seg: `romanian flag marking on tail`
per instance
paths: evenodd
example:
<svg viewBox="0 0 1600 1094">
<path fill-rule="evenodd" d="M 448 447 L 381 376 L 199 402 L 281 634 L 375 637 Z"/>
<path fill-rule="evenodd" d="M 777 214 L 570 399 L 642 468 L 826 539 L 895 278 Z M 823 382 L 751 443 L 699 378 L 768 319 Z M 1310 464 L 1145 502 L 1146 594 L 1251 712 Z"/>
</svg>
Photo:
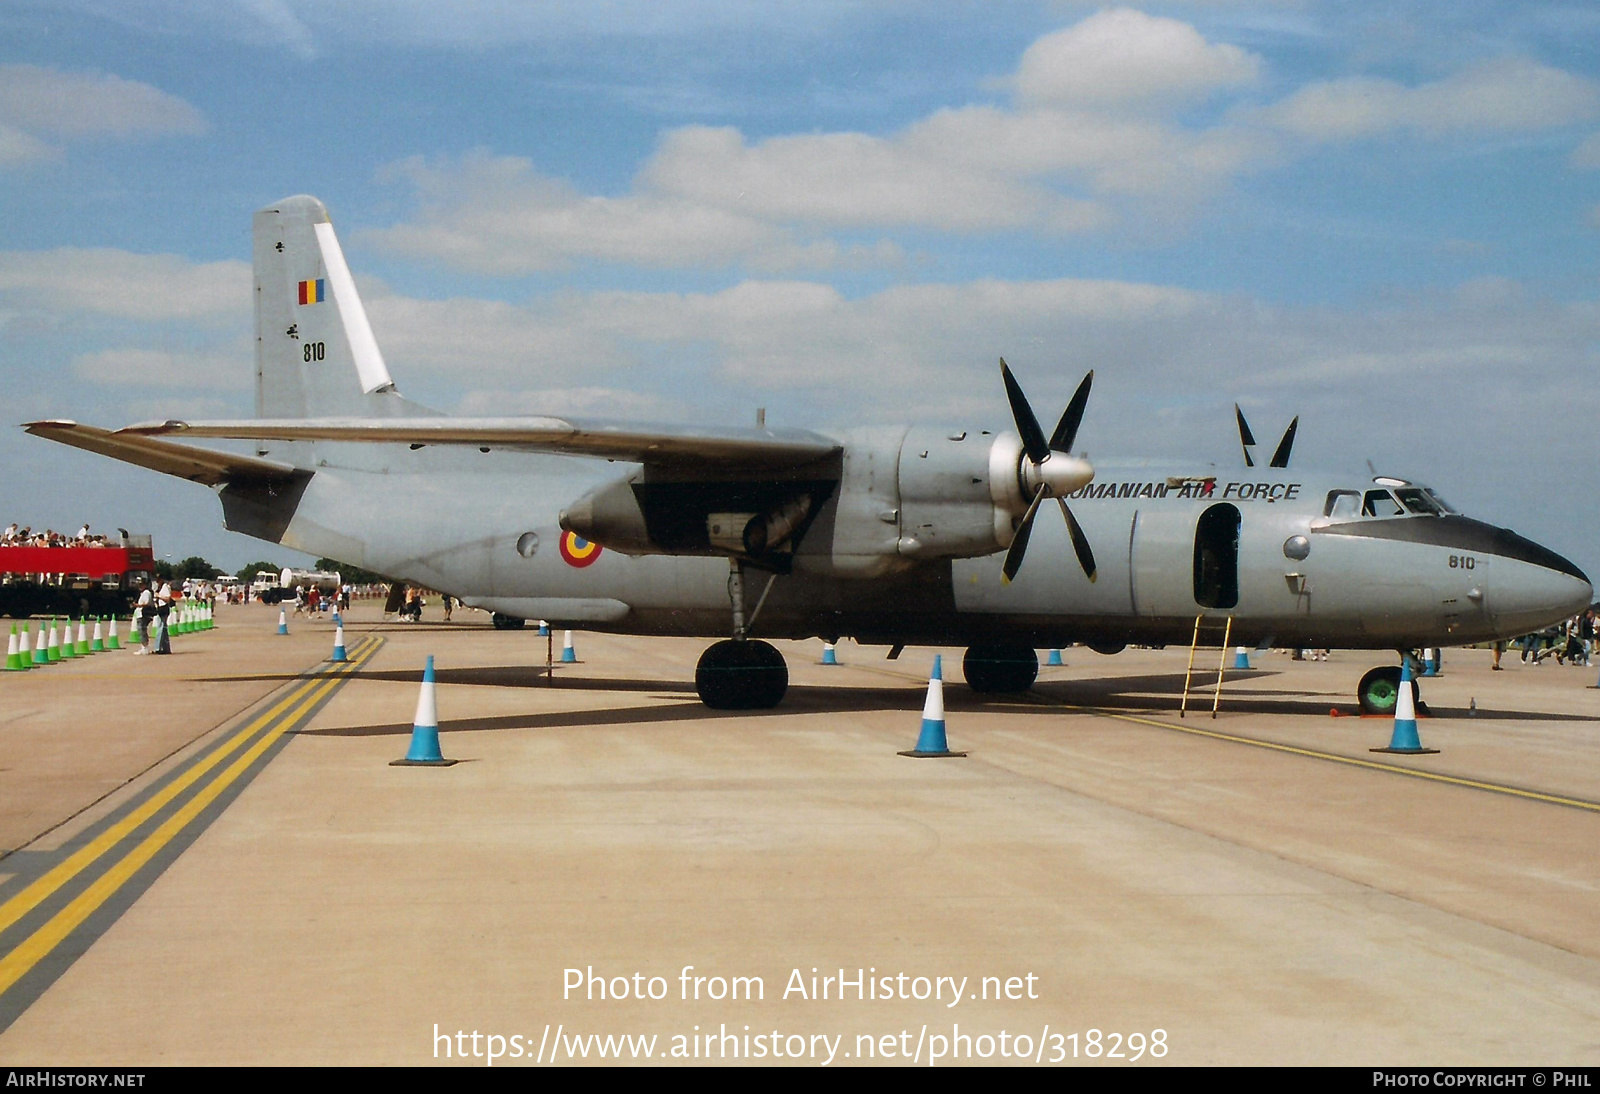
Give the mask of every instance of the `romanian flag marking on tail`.
<svg viewBox="0 0 1600 1094">
<path fill-rule="evenodd" d="M 325 279 L 304 280 L 298 283 L 298 296 L 300 305 L 314 304 L 322 302 L 326 299 Z"/>
</svg>

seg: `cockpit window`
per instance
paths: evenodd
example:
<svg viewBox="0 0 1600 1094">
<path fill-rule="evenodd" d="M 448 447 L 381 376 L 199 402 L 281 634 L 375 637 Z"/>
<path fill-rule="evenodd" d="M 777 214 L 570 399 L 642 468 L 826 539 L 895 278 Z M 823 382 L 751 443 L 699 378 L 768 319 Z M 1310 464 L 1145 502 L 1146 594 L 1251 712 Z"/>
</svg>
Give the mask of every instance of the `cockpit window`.
<svg viewBox="0 0 1600 1094">
<path fill-rule="evenodd" d="M 1411 513 L 1421 515 L 1443 515 L 1444 511 L 1427 492 L 1420 488 L 1412 487 L 1396 489 L 1395 494 Z"/>
<path fill-rule="evenodd" d="M 1452 506 L 1435 491 L 1431 488 L 1427 487 L 1422 487 L 1426 494 L 1447 514 L 1459 514 L 1459 510 Z"/>
<path fill-rule="evenodd" d="M 1387 490 L 1380 489 L 1368 490 L 1365 494 L 1362 510 L 1363 516 L 1376 517 L 1391 517 L 1403 515 L 1404 511 L 1402 507 Z"/>
<path fill-rule="evenodd" d="M 1334 490 L 1328 493 L 1325 505 L 1324 515 L 1333 519 L 1354 519 L 1360 511 L 1361 495 L 1358 491 Z"/>
</svg>

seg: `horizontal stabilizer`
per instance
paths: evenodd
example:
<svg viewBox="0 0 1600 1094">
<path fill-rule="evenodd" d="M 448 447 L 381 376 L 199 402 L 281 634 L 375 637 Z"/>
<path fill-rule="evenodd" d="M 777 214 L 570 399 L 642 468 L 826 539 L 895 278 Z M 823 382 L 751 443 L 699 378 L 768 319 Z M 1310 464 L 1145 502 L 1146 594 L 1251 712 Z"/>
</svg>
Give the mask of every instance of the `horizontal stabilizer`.
<svg viewBox="0 0 1600 1094">
<path fill-rule="evenodd" d="M 118 431 L 118 436 L 145 437 L 168 434 L 235 439 L 460 445 L 503 448 L 644 463 L 768 468 L 804 465 L 840 452 L 839 443 L 823 435 L 802 430 L 722 429 L 601 421 L 579 421 L 546 417 L 466 418 L 445 416 L 377 419 L 347 417 L 140 423 Z"/>
<path fill-rule="evenodd" d="M 287 480 L 301 473 L 290 465 L 276 461 L 215 451 L 155 438 L 110 431 L 69 420 L 45 420 L 25 424 L 28 433 L 173 476 L 213 486 L 229 482 Z"/>
</svg>

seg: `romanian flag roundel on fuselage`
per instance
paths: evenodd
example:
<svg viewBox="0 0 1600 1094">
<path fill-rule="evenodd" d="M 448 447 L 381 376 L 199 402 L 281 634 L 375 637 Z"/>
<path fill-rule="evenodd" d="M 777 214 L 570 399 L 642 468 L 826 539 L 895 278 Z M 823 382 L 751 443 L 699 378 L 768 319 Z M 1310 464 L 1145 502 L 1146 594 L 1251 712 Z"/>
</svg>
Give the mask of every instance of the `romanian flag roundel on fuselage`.
<svg viewBox="0 0 1600 1094">
<path fill-rule="evenodd" d="M 595 562 L 603 551 L 599 544 L 586 540 L 573 532 L 568 531 L 563 533 L 558 542 L 559 553 L 565 562 L 571 566 L 579 568 L 587 567 Z"/>
</svg>

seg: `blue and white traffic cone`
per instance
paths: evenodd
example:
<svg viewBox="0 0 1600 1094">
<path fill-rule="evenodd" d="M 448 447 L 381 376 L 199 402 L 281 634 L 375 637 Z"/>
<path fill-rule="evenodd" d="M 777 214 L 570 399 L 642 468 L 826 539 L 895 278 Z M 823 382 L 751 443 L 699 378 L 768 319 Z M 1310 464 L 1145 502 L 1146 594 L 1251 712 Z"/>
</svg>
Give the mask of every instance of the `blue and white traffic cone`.
<svg viewBox="0 0 1600 1094">
<path fill-rule="evenodd" d="M 1397 698 L 1394 725 L 1390 745 L 1385 748 L 1376 748 L 1368 750 L 1374 752 L 1405 754 L 1433 754 L 1440 750 L 1423 748 L 1420 743 L 1413 699 L 1411 658 L 1403 657 L 1399 690 Z"/>
<path fill-rule="evenodd" d="M 1046 662 L 1045 663 L 1047 667 L 1056 667 L 1063 666 L 1063 662 L 1060 648 L 1055 648 L 1049 650 Z"/>
<path fill-rule="evenodd" d="M 342 621 L 337 620 L 333 651 L 329 661 L 340 663 L 348 661 L 345 644 Z"/>
<path fill-rule="evenodd" d="M 538 636 L 544 637 L 549 635 L 550 633 L 548 622 L 544 620 L 539 620 L 538 632 Z"/>
<path fill-rule="evenodd" d="M 1438 651 L 1433 648 L 1426 648 L 1421 651 L 1422 669 L 1419 675 L 1423 678 L 1435 677 L 1439 675 L 1439 666 Z"/>
<path fill-rule="evenodd" d="M 942 655 L 936 655 L 930 676 L 919 737 L 915 749 L 897 753 L 914 758 L 963 757 L 968 753 L 950 751 L 947 744 L 942 675 Z"/>
<path fill-rule="evenodd" d="M 561 659 L 561 663 L 577 663 L 573 639 L 573 632 L 567 629 L 564 633 L 564 638 Z"/>
<path fill-rule="evenodd" d="M 1247 647 L 1241 646 L 1237 646 L 1235 650 L 1235 654 L 1232 668 L 1236 670 L 1250 670 L 1252 667 L 1249 660 Z"/>
<path fill-rule="evenodd" d="M 289 635 L 289 630 L 287 620 L 286 608 L 280 604 L 280 617 L 278 622 L 277 635 Z"/>
<path fill-rule="evenodd" d="M 822 658 L 820 663 L 824 665 L 835 665 L 839 664 L 836 655 L 835 644 L 831 642 L 825 642 Z"/>
<path fill-rule="evenodd" d="M 390 766 L 450 766 L 459 761 L 444 758 L 440 747 L 433 656 L 429 655 L 427 659 L 416 711 L 410 747 L 406 756 L 402 759 L 391 761 Z"/>
</svg>

